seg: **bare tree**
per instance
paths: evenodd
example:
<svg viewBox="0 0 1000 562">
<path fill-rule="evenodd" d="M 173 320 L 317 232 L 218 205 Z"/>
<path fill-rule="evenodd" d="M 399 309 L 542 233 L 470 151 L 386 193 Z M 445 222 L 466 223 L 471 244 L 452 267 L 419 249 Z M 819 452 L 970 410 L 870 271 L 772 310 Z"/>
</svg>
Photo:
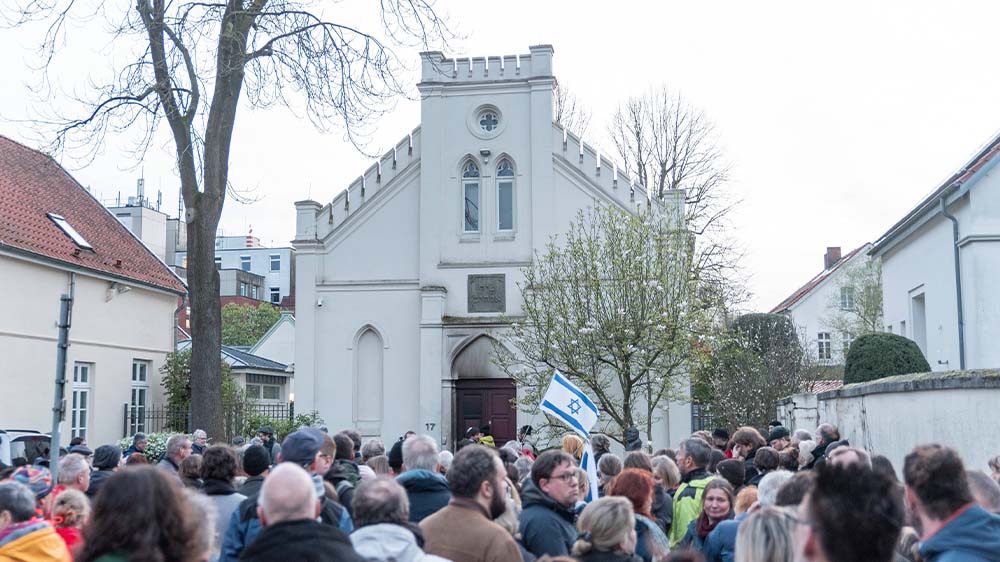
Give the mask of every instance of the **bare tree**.
<svg viewBox="0 0 1000 562">
<path fill-rule="evenodd" d="M 41 20 L 50 24 L 41 49 L 46 69 L 60 50 L 71 45 L 65 36 L 73 18 L 107 17 L 117 44 L 139 44 L 135 57 L 107 83 L 92 85 L 82 102 L 82 116 L 58 118 L 52 149 L 80 149 L 92 156 L 109 132 L 140 131 L 142 154 L 164 123 L 172 135 L 186 216 L 188 240 L 188 286 L 191 310 L 192 354 L 191 364 L 192 424 L 216 435 L 223 435 L 219 277 L 214 264 L 216 231 L 229 187 L 230 151 L 242 95 L 253 109 L 302 103 L 311 122 L 321 131 L 342 126 L 348 139 L 359 149 L 370 126 L 405 89 L 397 79 L 400 64 L 392 46 L 431 44 L 451 37 L 446 22 L 437 14 L 431 0 L 381 0 L 379 35 L 330 18 L 335 11 L 321 2 L 285 0 L 227 0 L 222 2 L 137 0 L 131 5 L 115 3 L 86 4 L 75 0 L 21 0 L 6 12 L 9 21 L 16 25 Z"/>
<path fill-rule="evenodd" d="M 827 303 L 827 313 L 823 321 L 834 330 L 852 339 L 868 333 L 880 332 L 884 329 L 883 312 L 882 269 L 880 260 L 875 257 L 844 266 L 838 278 L 836 290 L 832 292 Z"/>
<path fill-rule="evenodd" d="M 658 197 L 670 190 L 683 189 L 685 193 L 685 226 L 696 238 L 695 266 L 693 270 L 702 282 L 712 287 L 701 290 L 717 293 L 718 304 L 740 302 L 745 299 L 744 289 L 732 281 L 741 253 L 730 236 L 728 217 L 736 203 L 726 190 L 729 168 L 720 149 L 714 126 L 704 114 L 679 95 L 661 87 L 641 96 L 631 97 L 619 106 L 608 127 L 608 134 L 626 173 Z"/>
<path fill-rule="evenodd" d="M 557 124 L 581 137 L 585 134 L 590 122 L 591 113 L 569 88 L 564 83 L 558 82 L 556 86 L 554 120 Z"/>
</svg>

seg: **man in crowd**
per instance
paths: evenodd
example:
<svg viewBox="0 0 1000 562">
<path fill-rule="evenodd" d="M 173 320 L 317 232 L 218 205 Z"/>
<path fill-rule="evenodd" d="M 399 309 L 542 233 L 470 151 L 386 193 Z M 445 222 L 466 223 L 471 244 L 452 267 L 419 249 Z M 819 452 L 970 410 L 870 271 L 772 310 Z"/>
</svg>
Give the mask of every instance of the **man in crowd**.
<svg viewBox="0 0 1000 562">
<path fill-rule="evenodd" d="M 701 513 L 702 497 L 705 486 L 715 477 L 707 472 L 706 467 L 711 459 L 711 447 L 704 440 L 697 438 L 690 438 L 683 441 L 678 449 L 676 463 L 682 475 L 681 483 L 674 495 L 673 502 L 673 517 L 669 535 L 670 545 L 672 549 L 682 540 L 691 522 L 697 519 Z"/>
<path fill-rule="evenodd" d="M 579 534 L 575 527 L 575 505 L 579 498 L 579 485 L 577 468 L 572 456 L 560 450 L 549 450 L 538 456 L 532 467 L 530 480 L 526 481 L 522 494 L 523 510 L 519 519 L 519 528 L 525 548 L 537 557 L 546 556 L 567 556 Z"/>
<path fill-rule="evenodd" d="M 55 532 L 48 522 L 36 517 L 36 501 L 32 490 L 19 482 L 0 482 L 0 560 L 13 561 L 70 562 L 71 557 L 64 541 Z"/>
<path fill-rule="evenodd" d="M 192 451 L 192 446 L 190 441 L 187 436 L 178 434 L 170 437 L 166 444 L 166 451 L 163 457 L 157 465 L 157 466 L 174 474 L 178 473 L 180 464 Z"/>
<path fill-rule="evenodd" d="M 95 452 L 93 462 L 93 468 L 96 469 L 90 476 L 90 484 L 85 494 L 93 500 L 96 495 L 109 477 L 117 471 L 120 464 L 122 456 L 121 449 L 116 445 L 101 445 Z"/>
<path fill-rule="evenodd" d="M 58 483 L 61 489 L 74 489 L 86 493 L 90 485 L 91 475 L 91 470 L 89 465 L 84 457 L 76 453 L 70 453 L 60 459 L 57 477 Z"/>
<path fill-rule="evenodd" d="M 855 561 L 892 562 L 905 515 L 904 508 L 896 489 L 897 484 L 887 476 L 876 472 L 860 463 L 826 463 L 819 467 L 812 487 L 800 507 L 796 534 L 797 560 L 812 562 L 850 562 Z"/>
<path fill-rule="evenodd" d="M 816 435 L 816 442 L 817 444 L 812 453 L 813 459 L 806 468 L 814 468 L 821 459 L 825 462 L 824 458 L 828 448 L 832 444 L 840 440 L 840 435 L 838 429 L 834 426 L 825 422 L 817 428 Z"/>
<path fill-rule="evenodd" d="M 336 446 L 335 459 L 326 479 L 334 485 L 340 502 L 352 515 L 352 504 L 354 489 L 360 482 L 359 465 L 355 462 L 354 447 L 354 442 L 345 431 L 332 436 Z"/>
<path fill-rule="evenodd" d="M 405 440 L 402 447 L 403 463 L 403 473 L 397 477 L 397 482 L 405 489 L 409 502 L 409 515 L 410 521 L 417 523 L 446 506 L 451 498 L 446 478 L 438 472 L 438 451 L 436 441 L 427 435 L 418 435 Z"/>
<path fill-rule="evenodd" d="M 780 425 L 775 427 L 769 432 L 768 439 L 768 444 L 777 451 L 781 451 L 789 445 L 790 441 L 790 433 L 788 429 Z"/>
<path fill-rule="evenodd" d="M 727 458 L 731 458 L 731 453 L 728 449 L 728 445 L 730 434 L 728 430 L 724 428 L 717 428 L 712 432 L 713 446 L 717 449 L 727 453 Z"/>
<path fill-rule="evenodd" d="M 994 514 L 1000 514 L 1000 485 L 989 476 L 983 472 L 979 471 L 967 471 L 967 476 L 972 494 L 977 504 L 985 510 Z"/>
<path fill-rule="evenodd" d="M 306 470 L 312 480 L 316 498 L 320 498 L 320 523 L 338 528 L 348 534 L 353 528 L 349 515 L 343 507 L 325 497 L 323 481 L 317 474 L 325 435 L 316 429 L 306 428 L 295 432 L 286 437 L 280 448 L 281 462 L 294 464 Z M 223 540 L 221 556 L 220 560 L 228 562 L 238 561 L 243 550 L 256 539 L 261 530 L 261 523 L 258 517 L 259 497 L 245 499 L 234 512 Z"/>
<path fill-rule="evenodd" d="M 423 520 L 419 525 L 425 536 L 424 551 L 457 562 L 515 562 L 522 559 L 518 546 L 511 534 L 492 521 L 505 512 L 507 495 L 506 472 L 497 454 L 485 446 L 469 445 L 462 448 L 455 456 L 448 474 L 448 481 L 452 496 L 449 505 Z"/>
<path fill-rule="evenodd" d="M 237 492 L 249 498 L 256 498 L 259 494 L 263 483 L 270 471 L 270 457 L 268 451 L 261 445 L 252 445 L 243 452 L 242 461 L 242 467 L 248 478 L 240 487 Z"/>
<path fill-rule="evenodd" d="M 203 454 L 207 446 L 207 433 L 201 429 L 196 429 L 192 435 L 192 452 L 195 454 Z"/>
<path fill-rule="evenodd" d="M 262 426 L 258 431 L 257 437 L 261 440 L 261 444 L 267 449 L 270 457 L 270 465 L 273 466 L 279 462 L 278 457 L 281 451 L 281 447 L 274 438 L 274 429 L 270 426 Z"/>
<path fill-rule="evenodd" d="M 831 451 L 827 456 L 827 462 L 839 465 L 859 464 L 872 469 L 872 464 L 871 455 L 866 451 L 854 447 L 846 446 L 841 446 Z"/>
<path fill-rule="evenodd" d="M 145 451 L 148 444 L 148 440 L 146 434 L 138 431 L 133 437 L 131 446 L 126 449 L 122 456 L 123 458 L 127 459 L 132 454 L 137 452 L 145 454 Z"/>
<path fill-rule="evenodd" d="M 1000 560 L 1000 517 L 989 513 L 974 503 L 963 464 L 959 456 L 953 449 L 933 444 L 916 447 L 905 459 L 903 471 L 907 502 L 921 523 L 922 541 L 919 551 L 921 556 L 928 562 L 983 562 Z"/>
<path fill-rule="evenodd" d="M 442 558 L 424 553 L 417 544 L 416 536 L 410 526 L 410 507 L 406 492 L 401 485 L 391 478 L 383 476 L 371 481 L 362 483 L 357 489 L 353 500 L 356 530 L 351 534 L 350 539 L 359 555 L 369 562 L 446 562 Z"/>
<path fill-rule="evenodd" d="M 240 559 L 246 562 L 272 562 L 277 560 L 300 561 L 360 562 L 364 560 L 355 552 L 346 534 L 335 527 L 317 522 L 322 510 L 321 503 L 309 474 L 295 463 L 287 462 L 279 465 L 265 481 L 257 499 L 256 511 L 262 530 L 256 540 L 247 546 Z"/>
<path fill-rule="evenodd" d="M 381 439 L 373 438 L 363 445 L 361 450 L 362 460 L 363 463 L 367 463 L 371 459 L 377 456 L 384 455 L 385 453 L 385 447 Z"/>
</svg>

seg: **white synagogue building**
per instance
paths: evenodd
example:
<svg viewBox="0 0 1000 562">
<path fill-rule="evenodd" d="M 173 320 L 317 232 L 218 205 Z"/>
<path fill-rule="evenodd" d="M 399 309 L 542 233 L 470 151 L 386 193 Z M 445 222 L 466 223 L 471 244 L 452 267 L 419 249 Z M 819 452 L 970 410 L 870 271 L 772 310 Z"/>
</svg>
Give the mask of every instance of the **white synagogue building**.
<svg viewBox="0 0 1000 562">
<path fill-rule="evenodd" d="M 449 59 L 438 52 L 422 53 L 421 124 L 331 202 L 296 202 L 296 254 L 295 387 L 296 411 L 318 411 L 332 431 L 354 426 L 364 437 L 379 436 L 391 443 L 409 429 L 434 436 L 449 449 L 468 427 L 490 423 L 498 445 L 515 437 L 516 428 L 533 420 L 533 414 L 514 411 L 510 402 L 518 388 L 491 363 L 493 335 L 521 314 L 521 271 L 553 236 L 564 231 L 580 209 L 596 205 L 615 205 L 632 210 L 647 203 L 646 191 L 616 170 L 614 164 L 554 122 L 553 47 L 542 44 L 519 56 Z M 676 402 L 669 407 L 651 438 L 662 447 L 691 433 L 690 406 Z"/>
</svg>

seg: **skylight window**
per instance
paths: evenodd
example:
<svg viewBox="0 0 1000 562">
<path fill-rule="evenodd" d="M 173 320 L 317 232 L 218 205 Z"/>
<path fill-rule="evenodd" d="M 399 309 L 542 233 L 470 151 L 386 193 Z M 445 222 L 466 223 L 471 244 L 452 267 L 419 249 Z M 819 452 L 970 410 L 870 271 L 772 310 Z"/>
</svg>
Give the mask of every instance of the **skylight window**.
<svg viewBox="0 0 1000 562">
<path fill-rule="evenodd" d="M 63 216 L 53 213 L 48 213 L 48 217 L 68 236 L 72 239 L 77 246 L 84 249 L 92 250 L 92 247 L 80 233 L 75 230 Z"/>
</svg>

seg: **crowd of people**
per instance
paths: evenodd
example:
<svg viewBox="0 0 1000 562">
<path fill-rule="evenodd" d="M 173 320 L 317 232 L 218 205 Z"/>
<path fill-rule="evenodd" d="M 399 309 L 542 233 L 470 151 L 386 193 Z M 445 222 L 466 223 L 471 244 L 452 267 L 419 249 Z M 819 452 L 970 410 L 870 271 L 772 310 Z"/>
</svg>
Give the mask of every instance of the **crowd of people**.
<svg viewBox="0 0 1000 562">
<path fill-rule="evenodd" d="M 904 459 L 900 481 L 890 459 L 850 445 L 832 425 L 792 433 L 774 421 L 765 433 L 752 427 L 696 432 L 672 449 L 644 452 L 641 440 L 627 434 L 620 457 L 605 435 L 593 435 L 590 442 L 599 471 L 596 491 L 581 464 L 587 448 L 583 439 L 569 433 L 557 447 L 538 452 L 526 426 L 499 448 L 488 427 L 470 429 L 455 451 L 440 450 L 435 438 L 409 432 L 387 448 L 380 439 L 363 440 L 353 429 L 330 435 L 324 428 L 301 428 L 278 442 L 271 427 L 263 427 L 253 440 L 213 445 L 204 431 L 170 437 L 162 458 L 148 459 L 146 436 L 138 433 L 124 452 L 117 445 L 102 445 L 92 452 L 80 438 L 59 461 L 56 481 L 43 463 L 0 469 L 0 562 L 205 562 L 209 561 L 530 562 L 534 560 L 593 562 L 727 561 L 746 562 L 911 562 L 1000 561 L 1000 456 L 990 461 L 991 475 L 965 467 L 957 451 L 937 444 L 916 446 Z"/>
</svg>

